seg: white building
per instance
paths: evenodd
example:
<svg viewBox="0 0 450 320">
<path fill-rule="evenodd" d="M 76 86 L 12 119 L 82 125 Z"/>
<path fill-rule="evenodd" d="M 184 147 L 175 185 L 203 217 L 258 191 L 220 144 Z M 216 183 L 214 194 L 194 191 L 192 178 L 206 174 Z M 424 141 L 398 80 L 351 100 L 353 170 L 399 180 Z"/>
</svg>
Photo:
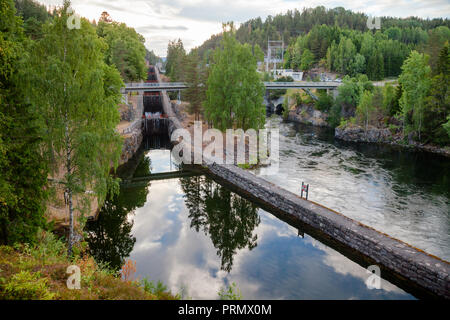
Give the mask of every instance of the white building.
<svg viewBox="0 0 450 320">
<path fill-rule="evenodd" d="M 303 77 L 303 72 L 297 72 L 292 69 L 279 69 L 275 71 L 275 78 L 277 79 L 281 77 L 291 77 L 295 80 L 293 81 L 302 81 Z"/>
</svg>

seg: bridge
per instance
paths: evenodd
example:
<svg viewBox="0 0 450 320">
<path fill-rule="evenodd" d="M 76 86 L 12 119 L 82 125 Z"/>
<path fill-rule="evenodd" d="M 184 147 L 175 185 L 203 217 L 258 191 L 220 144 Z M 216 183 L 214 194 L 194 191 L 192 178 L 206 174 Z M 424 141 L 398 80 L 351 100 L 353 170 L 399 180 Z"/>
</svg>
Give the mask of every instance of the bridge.
<svg viewBox="0 0 450 320">
<path fill-rule="evenodd" d="M 341 84 L 341 82 L 330 81 L 328 82 L 310 82 L 303 81 L 299 82 L 263 82 L 263 83 L 267 90 L 284 89 L 323 89 L 336 90 Z M 164 91 L 176 91 L 183 90 L 188 88 L 187 84 L 182 82 L 162 82 L 158 83 L 126 83 L 124 88 L 122 89 L 124 93 L 127 92 L 145 91 L 149 92 Z"/>
</svg>

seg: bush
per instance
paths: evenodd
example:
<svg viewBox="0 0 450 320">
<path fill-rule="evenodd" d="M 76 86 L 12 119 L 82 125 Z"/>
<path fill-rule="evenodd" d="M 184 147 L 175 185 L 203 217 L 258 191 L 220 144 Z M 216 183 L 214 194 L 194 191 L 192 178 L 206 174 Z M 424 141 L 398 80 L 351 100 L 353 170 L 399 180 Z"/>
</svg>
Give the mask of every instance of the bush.
<svg viewBox="0 0 450 320">
<path fill-rule="evenodd" d="M 48 290 L 47 284 L 48 282 L 48 278 L 43 278 L 39 272 L 33 273 L 26 271 L 21 271 L 21 272 L 12 276 L 9 282 L 5 285 L 4 290 L 3 298 L 10 300 L 50 300 L 54 299 L 56 295 Z"/>
<path fill-rule="evenodd" d="M 334 128 L 340 125 L 341 119 L 341 107 L 336 103 L 331 107 L 330 111 L 329 116 L 327 120 L 329 125 Z"/>
<path fill-rule="evenodd" d="M 242 295 L 239 289 L 237 288 L 235 283 L 233 282 L 227 289 L 221 288 L 218 294 L 221 300 L 240 300 L 242 299 Z"/>
<path fill-rule="evenodd" d="M 332 96 L 328 95 L 326 91 L 321 91 L 323 92 L 320 92 L 318 99 L 315 103 L 315 106 L 316 110 L 322 111 L 324 112 L 329 111 L 329 110 L 332 106 L 334 101 Z"/>
</svg>

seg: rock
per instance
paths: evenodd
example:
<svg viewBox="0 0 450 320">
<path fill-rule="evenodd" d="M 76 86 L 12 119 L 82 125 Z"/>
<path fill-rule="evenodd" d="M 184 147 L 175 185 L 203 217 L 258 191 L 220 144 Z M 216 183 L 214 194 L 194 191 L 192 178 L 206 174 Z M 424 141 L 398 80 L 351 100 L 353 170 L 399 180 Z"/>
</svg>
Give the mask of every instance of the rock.
<svg viewBox="0 0 450 320">
<path fill-rule="evenodd" d="M 320 111 L 316 110 L 311 106 L 299 106 L 294 110 L 290 112 L 288 116 L 288 120 L 299 123 L 307 124 L 311 124 L 311 125 L 324 127 L 329 126 L 327 122 L 328 115 Z"/>
<path fill-rule="evenodd" d="M 335 128 L 335 137 L 342 140 L 346 141 L 361 142 L 384 143 L 389 143 L 393 140 L 392 134 L 389 129 L 381 129 L 374 127 L 370 127 L 366 130 L 360 126 L 350 125 L 351 126 L 339 127 Z"/>
</svg>

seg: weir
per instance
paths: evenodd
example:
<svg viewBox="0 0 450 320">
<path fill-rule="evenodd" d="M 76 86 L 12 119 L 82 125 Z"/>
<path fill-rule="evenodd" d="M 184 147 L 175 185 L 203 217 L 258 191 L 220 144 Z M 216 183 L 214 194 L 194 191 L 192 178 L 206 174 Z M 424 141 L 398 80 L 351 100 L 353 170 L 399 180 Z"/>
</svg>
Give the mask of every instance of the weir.
<svg viewBox="0 0 450 320">
<path fill-rule="evenodd" d="M 164 111 L 162 105 L 161 92 L 144 92 L 143 99 L 143 106 L 144 104 L 142 119 L 143 117 L 143 128 L 145 136 L 157 135 L 165 133 L 168 131 L 168 121 L 167 116 Z M 157 82 L 157 78 L 154 67 L 150 67 L 147 79 L 147 82 L 151 83 L 153 82 Z"/>
</svg>

